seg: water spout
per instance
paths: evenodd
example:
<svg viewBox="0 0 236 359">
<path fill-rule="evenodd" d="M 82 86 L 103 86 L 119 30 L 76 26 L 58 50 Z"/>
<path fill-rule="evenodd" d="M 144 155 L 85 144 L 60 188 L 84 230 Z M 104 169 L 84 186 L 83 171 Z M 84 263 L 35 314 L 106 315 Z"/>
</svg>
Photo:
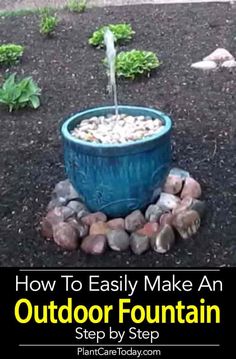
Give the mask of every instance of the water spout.
<svg viewBox="0 0 236 359">
<path fill-rule="evenodd" d="M 106 55 L 109 68 L 109 88 L 113 93 L 114 98 L 115 112 L 116 116 L 118 116 L 118 105 L 117 94 L 116 79 L 115 74 L 116 54 L 116 50 L 114 44 L 115 41 L 113 33 L 111 32 L 109 28 L 106 28 L 104 35 L 104 41 L 106 48 Z"/>
</svg>

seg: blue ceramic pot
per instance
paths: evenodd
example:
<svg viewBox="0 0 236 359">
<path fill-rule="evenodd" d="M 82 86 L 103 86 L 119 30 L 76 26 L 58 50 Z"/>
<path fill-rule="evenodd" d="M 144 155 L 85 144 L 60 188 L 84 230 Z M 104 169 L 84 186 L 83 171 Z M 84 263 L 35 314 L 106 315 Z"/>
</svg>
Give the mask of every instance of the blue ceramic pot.
<svg viewBox="0 0 236 359">
<path fill-rule="evenodd" d="M 139 115 L 148 116 L 161 119 L 165 125 L 161 131 L 154 135 L 135 142 L 131 142 L 127 144 L 96 144 L 78 140 L 69 133 L 81 120 L 89 118 L 93 116 L 100 116 L 114 113 L 114 107 L 105 107 L 95 108 L 80 112 L 67 119 L 62 126 L 61 130 L 64 146 L 64 156 L 66 172 L 71 182 L 77 191 L 82 195 L 87 206 L 92 212 L 101 211 L 105 213 L 110 217 L 115 217 L 124 216 L 136 209 L 145 209 L 146 206 L 156 200 L 158 196 L 169 169 L 171 160 L 171 153 L 170 136 L 172 124 L 171 119 L 163 113 L 155 109 L 131 106 L 119 106 L 119 113 L 123 113 L 134 116 Z"/>
</svg>

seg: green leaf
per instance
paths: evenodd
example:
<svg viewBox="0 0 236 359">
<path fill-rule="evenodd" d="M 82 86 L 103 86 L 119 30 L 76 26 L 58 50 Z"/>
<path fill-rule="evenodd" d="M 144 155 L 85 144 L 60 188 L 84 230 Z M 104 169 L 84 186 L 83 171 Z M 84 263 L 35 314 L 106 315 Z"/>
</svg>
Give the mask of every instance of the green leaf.
<svg viewBox="0 0 236 359">
<path fill-rule="evenodd" d="M 102 27 L 95 31 L 89 39 L 88 41 L 90 45 L 101 47 L 105 46 L 104 45 L 104 37 L 105 29 L 108 27 L 113 34 L 115 39 L 115 42 L 120 43 L 126 41 L 131 40 L 134 33 L 130 24 L 122 23 L 120 24 L 110 24 Z"/>
<path fill-rule="evenodd" d="M 154 53 L 149 51 L 132 50 L 125 52 L 121 52 L 117 55 L 116 62 L 116 73 L 118 77 L 124 77 L 133 79 L 137 76 L 144 74 L 149 74 L 151 70 L 156 68 L 160 66 L 160 63 L 157 57 Z"/>
<path fill-rule="evenodd" d="M 14 73 L 10 75 L 4 83 L 3 86 L 3 90 L 7 90 L 7 89 L 12 87 L 14 85 L 15 81 L 16 73 Z"/>
<path fill-rule="evenodd" d="M 33 108 L 36 109 L 40 106 L 40 101 L 38 96 L 33 95 L 33 96 L 30 97 L 30 101 Z"/>
<path fill-rule="evenodd" d="M 40 103 L 39 99 L 40 89 L 37 85 L 33 80 L 32 77 L 27 77 L 20 80 L 16 80 L 16 73 L 11 74 L 0 89 L 0 102 L 8 105 L 10 111 L 20 109 L 18 108 L 23 108 L 27 106 L 35 108 L 39 107 Z"/>
</svg>

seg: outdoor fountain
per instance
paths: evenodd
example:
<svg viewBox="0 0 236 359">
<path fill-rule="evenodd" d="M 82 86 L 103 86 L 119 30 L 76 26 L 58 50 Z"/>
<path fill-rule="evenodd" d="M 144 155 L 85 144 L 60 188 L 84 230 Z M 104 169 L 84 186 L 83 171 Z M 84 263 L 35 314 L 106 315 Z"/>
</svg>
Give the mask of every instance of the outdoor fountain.
<svg viewBox="0 0 236 359">
<path fill-rule="evenodd" d="M 104 36 L 109 72 L 109 87 L 114 96 L 114 106 L 99 107 L 85 110 L 74 115 L 66 120 L 62 126 L 61 131 L 64 147 L 64 154 L 65 166 L 68 179 L 58 183 L 52 193 L 52 199 L 48 206 L 48 212 L 42 221 L 42 235 L 48 239 L 52 239 L 60 246 L 67 250 L 73 250 L 80 248 L 87 254 L 103 254 L 108 244 L 113 251 L 123 251 L 129 248 L 136 254 L 140 254 L 146 251 L 151 247 L 155 252 L 165 253 L 174 245 L 176 238 L 176 233 L 183 239 L 189 238 L 196 233 L 200 225 L 200 219 L 203 215 L 205 207 L 204 202 L 200 201 L 201 191 L 200 184 L 192 178 L 188 172 L 177 168 L 170 170 L 171 160 L 171 148 L 170 137 L 172 125 L 171 118 L 157 109 L 134 106 L 118 105 L 115 72 L 116 54 L 113 35 L 107 28 Z"/>
<path fill-rule="evenodd" d="M 82 196 L 90 211 L 102 211 L 111 217 L 124 216 L 136 209 L 144 209 L 149 204 L 156 200 L 161 191 L 162 186 L 170 168 L 171 157 L 170 134 L 172 125 L 169 117 L 160 111 L 155 109 L 133 106 L 117 106 L 117 99 L 115 75 L 115 51 L 112 33 L 108 29 L 105 36 L 107 48 L 107 60 L 109 64 L 109 74 L 110 84 L 114 94 L 115 106 L 99 107 L 83 111 L 74 115 L 63 124 L 61 132 L 64 144 L 64 153 L 66 172 L 73 186 Z M 97 119 L 115 113 L 116 118 L 119 112 L 130 117 L 142 116 L 142 118 L 157 119 L 161 120 L 163 125 L 160 131 L 148 137 L 144 137 L 137 141 L 130 141 L 123 143 L 100 143 L 84 141 L 72 135 L 71 131 L 84 120 L 93 118 Z M 117 121 L 114 117 L 114 127 Z M 111 117 L 107 122 L 113 121 Z"/>
</svg>

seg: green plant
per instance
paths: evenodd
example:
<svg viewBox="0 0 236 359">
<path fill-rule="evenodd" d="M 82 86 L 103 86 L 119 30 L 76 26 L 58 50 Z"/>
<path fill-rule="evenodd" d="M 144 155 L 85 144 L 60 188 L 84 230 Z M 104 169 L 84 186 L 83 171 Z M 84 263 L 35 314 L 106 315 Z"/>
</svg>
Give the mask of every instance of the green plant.
<svg viewBox="0 0 236 359">
<path fill-rule="evenodd" d="M 84 0 L 68 0 L 68 2 L 66 6 L 67 9 L 72 12 L 80 13 L 85 11 L 86 9 L 86 2 L 88 1 Z"/>
<path fill-rule="evenodd" d="M 4 45 L 0 45 L 0 64 L 7 65 L 15 64 L 23 54 L 24 49 L 23 46 L 14 44 L 2 44 Z"/>
<path fill-rule="evenodd" d="M 57 19 L 56 15 L 52 15 L 51 11 L 47 8 L 44 8 L 41 12 L 40 31 L 40 33 L 48 36 L 52 34 L 54 31 L 58 23 L 58 17 Z"/>
<path fill-rule="evenodd" d="M 104 45 L 104 36 L 105 30 L 107 27 L 111 30 L 114 35 L 116 44 L 117 43 L 121 43 L 119 42 L 131 40 L 134 33 L 135 33 L 132 29 L 131 25 L 123 23 L 124 24 L 110 24 L 106 26 L 104 26 L 95 31 L 89 39 L 89 44 L 96 46 L 103 47 Z"/>
<path fill-rule="evenodd" d="M 10 111 L 15 110 L 26 107 L 30 107 L 36 109 L 40 106 L 40 102 L 39 98 L 41 91 L 37 84 L 33 81 L 32 77 L 27 77 L 21 80 L 16 80 L 16 73 L 14 73 L 9 76 L 0 89 L 0 102 L 8 106 Z"/>
<path fill-rule="evenodd" d="M 141 74 L 145 74 L 149 75 L 152 70 L 160 66 L 160 63 L 155 53 L 150 51 L 130 50 L 132 51 L 121 52 L 117 55 L 116 62 L 116 73 L 118 77 L 124 76 L 122 77 L 133 79 Z"/>
</svg>

